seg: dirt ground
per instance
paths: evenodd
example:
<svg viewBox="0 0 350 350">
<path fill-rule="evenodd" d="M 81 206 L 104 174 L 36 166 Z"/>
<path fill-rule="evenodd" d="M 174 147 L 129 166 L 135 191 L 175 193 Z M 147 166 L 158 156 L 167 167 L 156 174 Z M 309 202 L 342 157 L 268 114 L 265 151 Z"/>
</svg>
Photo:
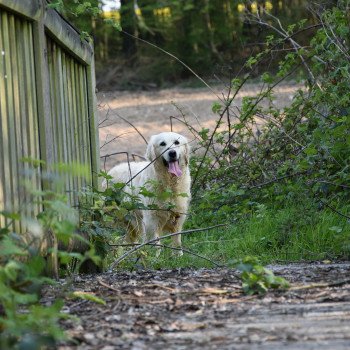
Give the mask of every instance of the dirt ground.
<svg viewBox="0 0 350 350">
<path fill-rule="evenodd" d="M 105 350 L 120 349 L 142 350 L 151 349 L 167 350 L 176 349 L 298 349 L 302 350 L 315 349 L 327 349 L 331 350 L 350 349 L 350 264 L 296 264 L 272 267 L 275 274 L 287 278 L 292 284 L 291 290 L 270 292 L 263 297 L 242 295 L 237 271 L 230 269 L 184 269 L 153 271 L 143 270 L 134 272 L 116 271 L 116 273 L 76 277 L 71 288 L 76 291 L 89 292 L 105 300 L 107 305 L 100 305 L 90 301 L 76 300 L 67 300 L 64 312 L 78 316 L 80 320 L 65 321 L 64 325 L 73 340 L 71 343 L 59 346 L 59 350 L 76 349 L 101 349 Z M 53 288 L 47 290 L 42 301 L 49 304 L 57 291 Z"/>
<path fill-rule="evenodd" d="M 215 94 L 206 88 L 177 88 L 154 91 L 117 91 L 98 94 L 100 126 L 99 130 L 100 136 L 101 167 L 109 170 L 113 164 L 127 160 L 125 153 L 105 158 L 104 156 L 118 152 L 129 152 L 131 160 L 131 154 L 144 155 L 146 144 L 140 134 L 147 140 L 154 134 L 171 130 L 170 116 L 181 119 L 183 114 L 190 125 L 199 130 L 203 127 L 208 128 L 213 128 L 218 116 L 211 111 L 213 103 L 227 94 L 226 89 L 221 87 L 215 87 Z M 279 108 L 289 104 L 295 91 L 303 86 L 290 83 L 285 83 L 276 88 L 274 104 Z M 238 110 L 244 96 L 255 96 L 261 89 L 261 85 L 248 84 L 240 91 L 232 104 L 231 113 L 234 120 L 234 113 L 239 114 Z M 181 133 L 188 137 L 192 141 L 193 137 L 189 132 L 186 126 L 180 122 L 173 119 L 173 131 Z M 127 120 L 131 125 L 123 120 Z"/>
</svg>

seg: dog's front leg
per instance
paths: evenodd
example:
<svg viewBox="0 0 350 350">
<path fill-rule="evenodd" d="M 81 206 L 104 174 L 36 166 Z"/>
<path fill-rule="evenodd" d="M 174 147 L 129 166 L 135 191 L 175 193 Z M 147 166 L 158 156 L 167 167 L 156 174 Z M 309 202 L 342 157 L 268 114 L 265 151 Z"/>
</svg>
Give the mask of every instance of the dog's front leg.
<svg viewBox="0 0 350 350">
<path fill-rule="evenodd" d="M 171 233 L 181 232 L 186 216 L 182 214 L 179 214 L 175 213 L 172 218 L 169 227 Z M 175 248 L 179 248 L 174 251 L 174 255 L 178 256 L 182 256 L 183 254 L 182 247 L 181 234 L 179 234 L 172 237 L 172 241 L 174 249 Z"/>
<path fill-rule="evenodd" d="M 174 255 L 177 256 L 182 256 L 183 254 L 182 248 L 181 235 L 179 234 L 180 235 L 173 236 L 172 239 L 173 247 L 176 248 L 180 248 L 175 250 L 174 251 Z"/>
<path fill-rule="evenodd" d="M 160 237 L 160 229 L 155 220 L 154 220 L 146 218 L 144 220 L 144 224 L 143 241 L 144 243 L 149 241 Z M 156 256 L 159 257 L 161 251 L 161 247 L 156 247 Z M 158 241 L 157 241 L 153 243 L 158 245 L 159 241 Z"/>
</svg>

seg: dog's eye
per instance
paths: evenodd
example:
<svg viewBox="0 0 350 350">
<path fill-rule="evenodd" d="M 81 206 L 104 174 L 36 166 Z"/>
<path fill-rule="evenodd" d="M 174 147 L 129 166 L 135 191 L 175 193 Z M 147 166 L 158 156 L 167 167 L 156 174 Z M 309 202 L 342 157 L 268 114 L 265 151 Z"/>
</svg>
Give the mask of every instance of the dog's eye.
<svg viewBox="0 0 350 350">
<path fill-rule="evenodd" d="M 179 145 L 180 142 L 177 140 L 173 143 L 176 145 Z"/>
<path fill-rule="evenodd" d="M 160 146 L 166 146 L 166 143 L 164 141 L 160 143 Z"/>
</svg>

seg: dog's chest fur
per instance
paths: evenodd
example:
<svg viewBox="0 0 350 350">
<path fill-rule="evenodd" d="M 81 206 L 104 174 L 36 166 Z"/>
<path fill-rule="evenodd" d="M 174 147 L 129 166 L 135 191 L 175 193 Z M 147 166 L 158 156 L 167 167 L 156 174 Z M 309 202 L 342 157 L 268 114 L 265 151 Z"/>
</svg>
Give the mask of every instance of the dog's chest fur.
<svg viewBox="0 0 350 350">
<path fill-rule="evenodd" d="M 157 211 L 157 215 L 161 217 L 163 221 L 176 221 L 176 217 L 178 214 L 174 215 L 174 213 L 185 213 L 188 208 L 190 188 L 190 181 L 188 169 L 184 169 L 184 174 L 180 177 L 176 177 L 166 172 L 162 169 L 161 173 L 159 170 L 154 172 L 156 184 L 154 185 L 150 184 L 146 185 L 149 191 L 159 194 L 155 197 L 147 198 L 147 204 L 156 204 L 161 210 Z M 168 198 L 167 196 L 163 197 L 161 193 L 171 192 Z M 167 211 L 169 202 L 172 206 L 171 210 Z M 185 192 L 187 196 L 183 195 Z"/>
</svg>

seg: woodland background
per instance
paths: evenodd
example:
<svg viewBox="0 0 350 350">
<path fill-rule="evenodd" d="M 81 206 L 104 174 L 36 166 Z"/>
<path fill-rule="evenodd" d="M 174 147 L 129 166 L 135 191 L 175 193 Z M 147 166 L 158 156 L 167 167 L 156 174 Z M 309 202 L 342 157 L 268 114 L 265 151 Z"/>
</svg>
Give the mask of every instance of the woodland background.
<svg viewBox="0 0 350 350">
<path fill-rule="evenodd" d="M 94 40 L 96 58 L 97 86 L 100 90 L 147 88 L 167 86 L 186 80 L 192 76 L 186 68 L 167 55 L 154 48 L 155 45 L 177 57 L 202 77 L 211 78 L 227 76 L 231 78 L 237 74 L 244 75 L 242 68 L 246 60 L 263 49 L 266 37 L 274 32 L 249 20 L 249 15 L 258 15 L 266 12 L 279 19 L 284 27 L 305 19 L 311 25 L 317 22 L 316 8 L 330 8 L 338 2 L 331 0 L 312 2 L 304 0 L 239 1 L 235 0 L 122 0 L 118 9 L 109 8 L 103 12 L 103 0 L 89 0 L 90 7 L 81 5 L 81 11 L 85 11 L 83 16 L 77 15 L 77 4 L 69 0 L 64 0 L 63 14 L 84 33 L 88 33 Z M 301 45 L 307 44 L 314 31 L 300 33 L 297 39 Z M 123 31 L 118 31 L 111 25 L 111 21 L 119 21 Z M 281 52 L 276 50 L 273 57 L 277 60 L 281 58 Z M 277 68 L 270 62 L 270 70 L 273 71 Z M 100 9 L 101 13 L 96 15 L 96 8 Z M 262 70 L 256 70 L 255 75 L 259 74 Z M 273 23 L 273 17 L 267 20 Z M 142 40 L 152 43 L 150 46 Z"/>
</svg>

